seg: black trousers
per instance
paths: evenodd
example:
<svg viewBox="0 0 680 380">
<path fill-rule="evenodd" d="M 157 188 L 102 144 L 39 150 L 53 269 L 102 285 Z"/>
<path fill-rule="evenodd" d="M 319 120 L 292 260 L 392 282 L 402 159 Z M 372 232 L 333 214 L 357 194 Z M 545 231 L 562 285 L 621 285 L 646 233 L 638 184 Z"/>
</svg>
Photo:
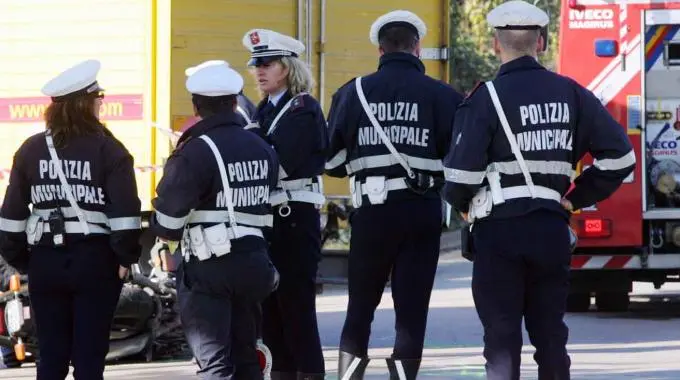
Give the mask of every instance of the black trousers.
<svg viewBox="0 0 680 380">
<path fill-rule="evenodd" d="M 566 380 L 570 378 L 570 359 L 567 353 L 568 328 L 563 321 L 569 287 L 570 253 L 568 225 L 561 215 L 548 211 L 537 211 L 525 216 L 504 220 L 477 221 L 472 231 L 475 247 L 472 287 L 475 305 L 484 329 L 484 337 L 487 378 L 491 380 L 512 380 L 520 378 L 520 366 L 521 350 L 523 344 L 521 326 L 523 316 L 531 342 L 536 349 L 534 358 L 539 366 L 539 380 Z"/>
<path fill-rule="evenodd" d="M 391 273 L 391 285 L 396 317 L 396 337 L 392 357 L 396 359 L 419 359 L 422 355 L 430 297 L 434 281 L 439 254 L 441 229 L 441 202 L 437 200 L 414 200 L 360 207 L 351 218 L 352 231 L 349 258 L 349 300 L 347 314 L 341 335 L 340 350 L 364 358 L 367 354 L 371 323 L 388 279 Z"/>
<path fill-rule="evenodd" d="M 227 379 L 262 379 L 256 348 L 258 333 L 256 307 L 271 292 L 274 280 L 275 269 L 269 259 L 265 249 L 248 252 L 232 252 L 221 257 L 200 261 L 194 257 L 187 263 L 182 261 L 178 272 L 180 317 L 187 341 L 199 366 L 197 373 L 200 378 L 208 380 Z"/>
<path fill-rule="evenodd" d="M 95 238 L 91 241 L 79 242 L 65 248 L 37 247 L 32 248 L 28 272 L 29 278 L 29 293 L 38 335 L 40 359 L 37 369 L 37 380 L 63 380 L 68 374 L 70 361 L 74 366 L 74 379 L 93 380 L 102 379 L 105 366 L 105 358 L 109 349 L 109 338 L 112 321 L 123 282 L 118 278 L 118 264 L 113 253 L 108 246 L 108 236 L 104 239 Z"/>
<path fill-rule="evenodd" d="M 263 303 L 263 322 L 262 327 L 263 341 L 270 349 L 273 361 L 272 372 L 282 372 L 312 374 L 325 374 L 325 366 L 318 328 L 316 312 L 316 277 L 318 265 L 321 255 L 321 236 L 319 212 L 313 204 L 290 202 L 291 214 L 283 219 L 278 213 L 278 207 L 274 211 L 274 225 L 270 251 L 273 262 L 280 274 L 279 288 Z"/>
</svg>

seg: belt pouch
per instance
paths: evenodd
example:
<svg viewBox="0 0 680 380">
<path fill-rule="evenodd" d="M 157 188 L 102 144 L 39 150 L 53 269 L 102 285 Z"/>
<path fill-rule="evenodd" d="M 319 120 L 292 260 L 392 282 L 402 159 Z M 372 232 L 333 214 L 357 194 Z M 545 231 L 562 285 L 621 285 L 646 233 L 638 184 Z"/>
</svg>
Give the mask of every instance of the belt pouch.
<svg viewBox="0 0 680 380">
<path fill-rule="evenodd" d="M 26 229 L 27 241 L 29 245 L 33 245 L 37 244 L 40 240 L 43 234 L 44 222 L 42 217 L 38 215 L 30 215 L 27 222 Z"/>
<path fill-rule="evenodd" d="M 193 254 L 200 260 L 205 260 L 209 258 L 211 254 L 207 245 L 204 237 L 203 228 L 200 224 L 189 229 L 189 235 L 191 242 L 191 249 Z"/>
<path fill-rule="evenodd" d="M 383 204 L 386 200 L 388 191 L 386 177 L 384 176 L 371 176 L 366 178 L 365 184 L 367 195 L 371 204 Z"/>
<path fill-rule="evenodd" d="M 480 188 L 470 203 L 469 210 L 470 222 L 485 217 L 489 215 L 492 209 L 493 205 L 492 197 L 487 186 Z"/>
<path fill-rule="evenodd" d="M 353 177 L 350 177 L 350 191 L 352 199 L 352 203 L 354 208 L 358 208 L 361 207 L 362 201 L 362 193 L 360 187 L 361 187 L 360 183 L 358 184 L 355 176 L 351 176 Z"/>
<path fill-rule="evenodd" d="M 219 257 L 228 253 L 231 251 L 231 244 L 228 233 L 227 227 L 225 223 L 222 223 L 203 229 L 203 233 L 209 249 L 212 253 Z"/>
</svg>

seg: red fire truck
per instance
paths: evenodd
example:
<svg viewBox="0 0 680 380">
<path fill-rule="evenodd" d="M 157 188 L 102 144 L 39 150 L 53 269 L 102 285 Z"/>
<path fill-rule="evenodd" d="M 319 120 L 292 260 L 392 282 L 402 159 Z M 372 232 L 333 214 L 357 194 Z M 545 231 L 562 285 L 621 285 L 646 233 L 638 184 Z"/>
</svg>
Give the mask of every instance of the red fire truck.
<svg viewBox="0 0 680 380">
<path fill-rule="evenodd" d="M 610 198 L 583 210 L 573 216 L 572 227 L 578 232 L 579 242 L 571 261 L 572 281 L 567 311 L 586 311 L 590 306 L 590 297 L 594 294 L 598 311 L 622 311 L 627 309 L 633 281 L 652 282 L 657 289 L 666 282 L 677 281 L 680 273 L 680 0 L 563 0 L 561 10 L 558 72 L 576 80 L 594 93 L 627 131 L 635 150 L 638 164 L 634 172 Z M 581 171 L 592 164 L 592 157 L 585 157 L 579 166 Z"/>
</svg>

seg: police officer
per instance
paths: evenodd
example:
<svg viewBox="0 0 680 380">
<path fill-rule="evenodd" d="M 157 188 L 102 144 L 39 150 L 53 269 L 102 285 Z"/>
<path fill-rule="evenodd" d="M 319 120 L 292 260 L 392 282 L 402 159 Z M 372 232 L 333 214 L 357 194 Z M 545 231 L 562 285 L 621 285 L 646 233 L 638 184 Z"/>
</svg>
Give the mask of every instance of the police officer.
<svg viewBox="0 0 680 380">
<path fill-rule="evenodd" d="M 237 96 L 237 103 L 236 110 L 238 115 L 242 117 L 241 121 L 244 127 L 250 125 L 251 118 L 254 116 L 256 107 L 255 106 L 250 99 L 243 94 L 243 90 L 241 90 Z M 212 65 L 224 65 L 229 66 L 229 63 L 223 60 L 208 60 L 196 66 L 188 68 L 185 71 L 186 76 L 190 76 L 199 69 Z M 262 316 L 261 305 L 257 304 L 253 313 L 253 314 L 257 321 L 257 327 L 258 331 L 257 335 L 261 338 L 261 318 Z M 242 356 L 239 351 L 241 347 L 237 346 L 232 348 L 231 357 L 232 355 L 232 363 L 236 366 L 243 365 L 237 361 Z M 258 351 L 264 348 L 268 350 L 267 346 L 263 346 L 261 339 L 258 342 Z M 190 126 L 181 131 L 185 132 Z M 261 352 L 266 356 L 269 354 Z M 270 359 L 268 364 L 271 365 L 271 361 Z M 264 238 L 268 238 L 266 234 Z"/>
<path fill-rule="evenodd" d="M 569 379 L 570 359 L 566 350 L 568 329 L 563 320 L 567 298 L 571 250 L 570 245 L 569 212 L 600 202 L 610 196 L 634 169 L 635 156 L 624 129 L 616 122 L 593 94 L 572 80 L 547 70 L 537 62 L 536 55 L 545 47 L 545 29 L 550 19 L 544 11 L 524 1 L 507 1 L 487 14 L 487 22 L 495 29 L 494 47 L 502 62 L 497 78 L 478 87 L 461 104 L 456 115 L 452 147 L 444 162 L 447 173 L 446 199 L 473 224 L 471 236 L 474 255 L 472 287 L 475 304 L 484 328 L 484 335 L 487 378 L 493 380 L 520 379 L 521 327 L 523 317 L 531 342 L 536 348 L 535 359 L 539 368 L 539 379 Z M 576 164 L 588 152 L 595 158 L 594 164 L 574 180 L 575 188 L 566 195 Z"/>
<path fill-rule="evenodd" d="M 242 90 L 241 90 L 237 96 L 237 113 L 243 117 L 244 126 L 245 125 L 249 124 L 250 121 L 255 112 L 256 108 L 253 102 L 247 97 L 245 95 Z M 199 65 L 185 69 L 185 75 L 189 76 L 198 69 L 211 65 L 218 64 L 224 64 L 229 65 L 226 61 L 222 60 L 211 60 L 203 62 Z"/>
<path fill-rule="evenodd" d="M 279 287 L 263 304 L 263 342 L 270 348 L 273 359 L 271 379 L 324 379 L 325 367 L 316 318 L 316 274 L 321 255 L 321 233 L 319 207 L 326 202 L 322 192 L 322 178 L 328 141 L 325 119 L 320 105 L 308 92 L 312 90 L 312 76 L 308 67 L 299 57 L 306 47 L 298 40 L 267 29 L 252 29 L 243 36 L 243 45 L 252 53 L 249 62 L 263 99 L 258 105 L 252 124 L 246 127 L 263 137 L 275 149 L 280 160 L 280 181 L 270 199 L 274 209 L 274 226 L 270 249 L 272 259 L 281 276 Z"/>
<path fill-rule="evenodd" d="M 132 157 L 126 149 L 99 120 L 98 116 L 104 94 L 96 79 L 101 66 L 99 61 L 87 60 L 70 68 L 48 82 L 42 89 L 44 95 L 51 97 L 51 102 L 45 113 L 46 131 L 30 136 L 15 153 L 9 184 L 0 213 L 0 252 L 8 263 L 21 271 L 28 267 L 30 301 L 35 317 L 40 355 L 37 371 L 37 379 L 64 379 L 69 371 L 69 362 L 73 363 L 75 379 L 102 379 L 109 342 L 111 323 L 123 282 L 131 265 L 137 262 L 141 253 L 139 239 L 141 231 L 140 208 Z"/>
<path fill-rule="evenodd" d="M 160 238 L 172 242 L 180 241 L 183 258 L 178 271 L 180 315 L 185 334 L 199 366 L 198 374 L 205 379 L 262 379 L 256 350 L 257 328 L 253 311 L 276 286 L 276 272 L 268 256 L 263 230 L 272 227 L 271 207 L 268 203 L 270 191 L 276 184 L 279 164 L 274 151 L 258 137 L 243 128 L 241 118 L 236 112 L 237 96 L 243 86 L 243 77 L 225 64 L 204 66 L 187 77 L 186 88 L 191 94 L 195 112 L 202 119 L 182 135 L 175 150 L 167 161 L 162 178 L 157 188 L 157 197 L 152 202 L 155 209 L 150 229 Z M 239 348 L 237 358 L 230 355 L 233 347 Z"/>
<path fill-rule="evenodd" d="M 393 353 L 387 361 L 391 377 L 396 380 L 401 372 L 409 379 L 415 379 L 420 366 L 430 297 L 438 260 L 442 219 L 440 190 L 443 179 L 442 161 L 449 147 L 454 110 L 463 97 L 449 86 L 426 75 L 424 66 L 419 57 L 422 39 L 426 36 L 426 25 L 418 16 L 409 11 L 399 10 L 382 15 L 371 25 L 370 38 L 381 54 L 377 72 L 350 81 L 334 94 L 329 115 L 329 127 L 331 131 L 331 154 L 326 166 L 328 174 L 335 177 L 350 176 L 350 189 L 356 212 L 351 217 L 352 232 L 349 256 L 349 303 L 340 343 L 339 374 L 344 379 L 361 379 L 368 363 L 367 352 L 371 323 L 375 309 L 379 303 L 387 280 L 390 275 L 396 318 L 396 339 Z"/>
</svg>

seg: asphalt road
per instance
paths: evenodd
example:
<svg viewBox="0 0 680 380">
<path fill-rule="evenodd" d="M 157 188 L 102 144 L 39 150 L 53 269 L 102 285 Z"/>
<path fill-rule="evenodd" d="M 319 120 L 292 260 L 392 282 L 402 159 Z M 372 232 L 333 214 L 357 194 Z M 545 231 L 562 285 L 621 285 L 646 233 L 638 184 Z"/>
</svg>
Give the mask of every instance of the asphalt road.
<svg viewBox="0 0 680 380">
<path fill-rule="evenodd" d="M 657 292 L 649 285 L 635 283 L 632 312 L 617 314 L 588 313 L 568 315 L 566 319 L 570 329 L 569 351 L 572 359 L 572 379 L 602 380 L 607 379 L 643 379 L 647 380 L 680 379 L 680 307 L 680 285 L 668 284 Z M 482 330 L 475 311 L 470 290 L 471 264 L 461 259 L 457 253 L 441 255 L 435 290 L 431 300 L 425 356 L 419 378 L 426 379 L 485 379 L 482 355 Z M 343 323 L 347 299 L 344 286 L 335 286 L 318 297 L 318 313 L 327 366 L 328 379 L 336 379 L 339 334 Z M 394 337 L 394 318 L 390 293 L 388 288 L 376 313 L 371 342 L 370 355 L 375 358 L 369 365 L 366 380 L 387 379 L 387 369 L 383 358 L 389 355 Z M 109 365 L 104 379 L 159 379 L 170 380 L 195 378 L 193 364 L 186 362 L 156 362 L 150 364 Z M 532 358 L 533 350 L 525 333 L 522 369 L 524 379 L 536 379 L 536 367 Z M 28 367 L 17 370 L 0 370 L 0 379 L 35 379 L 35 368 Z"/>
</svg>

